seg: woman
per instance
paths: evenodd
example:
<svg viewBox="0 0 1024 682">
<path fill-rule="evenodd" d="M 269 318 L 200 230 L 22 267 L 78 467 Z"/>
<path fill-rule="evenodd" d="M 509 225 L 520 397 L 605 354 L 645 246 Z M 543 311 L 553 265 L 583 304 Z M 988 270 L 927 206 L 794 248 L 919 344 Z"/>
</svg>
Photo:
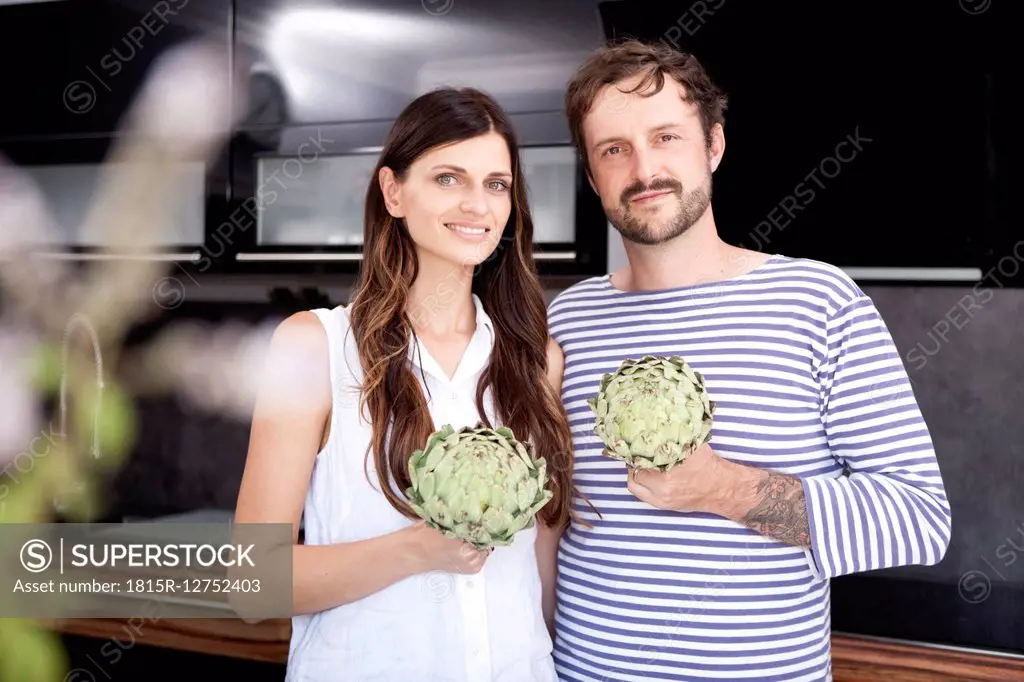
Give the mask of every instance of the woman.
<svg viewBox="0 0 1024 682">
<path fill-rule="evenodd" d="M 294 613 L 288 680 L 419 680 L 463 682 L 555 682 L 551 653 L 556 546 L 571 506 L 571 436 L 556 387 L 561 383 L 561 354 L 547 333 L 545 304 L 532 256 L 533 230 L 516 138 L 504 113 L 491 98 L 474 89 L 441 89 L 416 98 L 399 117 L 389 135 L 367 193 L 363 266 L 350 306 L 296 313 L 280 324 L 272 339 L 267 380 L 258 399 L 235 519 L 239 523 L 290 522 L 297 543 L 300 516 L 304 514 L 305 543 L 294 547 Z M 437 427 L 474 425 L 508 426 L 547 460 L 553 498 L 539 513 L 536 527 L 517 533 L 512 544 L 482 553 L 427 526 L 412 512 L 402 491 L 408 486 L 407 459 Z"/>
</svg>

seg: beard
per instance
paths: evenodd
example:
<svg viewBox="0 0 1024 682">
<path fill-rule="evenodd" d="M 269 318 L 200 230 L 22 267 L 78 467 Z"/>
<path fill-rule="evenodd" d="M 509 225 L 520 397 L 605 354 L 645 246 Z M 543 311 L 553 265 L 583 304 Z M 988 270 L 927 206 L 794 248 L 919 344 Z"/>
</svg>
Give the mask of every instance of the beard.
<svg viewBox="0 0 1024 682">
<path fill-rule="evenodd" d="M 679 181 L 671 178 L 657 179 L 645 186 L 638 181 L 622 191 L 618 211 L 608 213 L 608 219 L 624 238 L 635 243 L 647 245 L 655 245 L 669 241 L 685 233 L 705 213 L 711 202 L 711 178 L 709 172 L 704 184 L 687 192 Z M 643 219 L 634 214 L 631 209 L 630 198 L 644 193 L 671 190 L 677 203 L 673 214 L 663 219 L 653 218 Z M 657 228 L 655 223 L 658 219 L 666 222 L 662 228 Z"/>
</svg>

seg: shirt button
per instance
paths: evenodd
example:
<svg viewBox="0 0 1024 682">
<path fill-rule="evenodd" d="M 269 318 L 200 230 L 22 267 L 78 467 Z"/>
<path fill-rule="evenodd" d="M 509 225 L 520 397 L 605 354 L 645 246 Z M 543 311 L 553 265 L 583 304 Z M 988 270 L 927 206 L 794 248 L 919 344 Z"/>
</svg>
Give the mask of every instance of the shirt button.
<svg viewBox="0 0 1024 682">
<path fill-rule="evenodd" d="M 466 583 L 468 588 L 473 588 L 474 584 L 472 580 L 467 580 L 467 582 Z"/>
</svg>

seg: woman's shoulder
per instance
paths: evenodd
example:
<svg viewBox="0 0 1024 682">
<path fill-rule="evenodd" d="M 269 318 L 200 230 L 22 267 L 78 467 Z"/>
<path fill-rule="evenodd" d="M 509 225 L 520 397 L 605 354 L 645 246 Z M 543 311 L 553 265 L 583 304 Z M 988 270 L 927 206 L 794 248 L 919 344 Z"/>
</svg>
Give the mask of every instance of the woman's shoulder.
<svg viewBox="0 0 1024 682">
<path fill-rule="evenodd" d="M 331 398 L 330 372 L 331 366 L 330 341 L 318 314 L 311 310 L 304 310 L 290 314 L 276 324 L 263 356 L 261 376 L 261 391 L 267 404 L 278 410 L 294 410 L 297 405 L 312 407 L 329 406 Z"/>
<path fill-rule="evenodd" d="M 335 342 L 334 338 L 338 332 L 343 332 L 350 326 L 347 311 L 342 304 L 332 308 L 324 308 L 304 310 L 292 313 L 277 323 L 270 342 L 271 354 L 278 356 L 285 355 L 295 358 L 306 358 L 316 363 L 328 355 L 331 344 Z"/>
<path fill-rule="evenodd" d="M 311 309 L 294 312 L 277 323 L 272 339 L 281 343 L 304 345 L 310 344 L 314 346 L 325 336 L 324 323 L 324 316 L 321 309 L 315 310 Z"/>
<path fill-rule="evenodd" d="M 553 337 L 549 336 L 548 338 L 546 350 L 548 365 L 551 366 L 556 364 L 561 365 L 564 360 L 563 352 L 559 344 Z"/>
<path fill-rule="evenodd" d="M 550 381 L 557 386 L 560 385 L 564 368 L 564 355 L 560 346 L 554 338 L 549 337 L 546 350 L 547 360 L 547 375 Z"/>
<path fill-rule="evenodd" d="M 297 359 L 306 358 L 310 360 L 327 355 L 329 347 L 329 337 L 323 319 L 314 310 L 303 310 L 291 314 L 279 322 L 276 326 L 270 340 L 270 354 L 272 358 L 284 356 Z"/>
<path fill-rule="evenodd" d="M 282 336 L 300 343 L 314 339 L 321 339 L 326 336 L 329 342 L 336 331 L 346 331 L 350 326 L 349 312 L 344 305 L 340 304 L 334 307 L 303 310 L 291 314 L 278 323 L 277 330 Z"/>
</svg>

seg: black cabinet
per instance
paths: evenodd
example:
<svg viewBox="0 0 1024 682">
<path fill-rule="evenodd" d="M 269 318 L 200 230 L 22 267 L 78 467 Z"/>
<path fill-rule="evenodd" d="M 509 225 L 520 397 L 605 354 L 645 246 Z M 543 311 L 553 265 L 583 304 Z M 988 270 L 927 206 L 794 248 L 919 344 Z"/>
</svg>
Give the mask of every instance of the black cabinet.
<svg viewBox="0 0 1024 682">
<path fill-rule="evenodd" d="M 154 62 L 169 48 L 200 37 L 219 37 L 228 46 L 230 0 L 64 0 L 0 6 L 0 58 L 6 66 L 3 86 L 5 107 L 0 108 L 0 138 L 110 134 L 118 129 L 120 121 Z"/>
<path fill-rule="evenodd" d="M 223 88 L 229 89 L 230 0 L 108 0 L 103 1 L 65 0 L 0 6 L 0 57 L 6 65 L 3 104 L 0 108 L 0 153 L 8 163 L 16 165 L 42 192 L 56 221 L 55 230 L 37 236 L 58 257 L 84 256 L 110 247 L 100 234 L 84 234 L 77 229 L 97 190 L 104 161 L 108 160 L 124 118 L 154 66 L 169 49 L 200 39 L 209 41 L 224 53 Z M 223 204 L 228 185 L 226 152 L 219 160 L 197 159 L 180 163 L 171 230 L 159 236 L 158 248 L 170 259 L 193 257 L 205 242 L 209 222 Z"/>
<path fill-rule="evenodd" d="M 95 203 L 105 174 L 109 169 L 105 164 L 115 138 L 109 135 L 69 137 L 49 136 L 40 138 L 0 141 L 0 152 L 40 192 L 52 219 L 52 224 L 47 226 L 27 226 L 21 238 L 35 245 L 39 256 L 86 260 L 97 256 L 102 252 L 116 250 L 119 245 L 110 243 L 103 224 L 86 224 L 86 216 Z M 168 211 L 167 230 L 155 235 L 153 247 L 160 259 L 174 260 L 194 258 L 206 240 L 207 221 L 213 205 L 224 203 L 213 194 L 217 171 L 201 159 L 181 160 L 173 172 L 174 196 L 165 206 Z M 222 189 L 226 184 L 222 177 L 219 183 Z"/>
<path fill-rule="evenodd" d="M 8 64 L 30 65 L 9 71 L 4 93 L 17 105 L 0 109 L 0 153 L 31 173 L 58 214 L 68 217 L 53 247 L 72 254 L 103 249 L 103 241 L 71 230 L 87 205 L 122 120 L 156 61 L 172 47 L 199 38 L 212 39 L 225 50 L 224 88 L 241 85 L 248 96 L 218 160 L 181 168 L 188 178 L 174 228 L 161 245 L 172 258 L 190 257 L 201 271 L 317 274 L 355 271 L 361 258 L 363 199 L 379 150 L 395 117 L 414 97 L 438 85 L 471 85 L 488 91 L 508 110 L 520 139 L 534 217 L 537 260 L 547 274 L 603 274 L 608 253 L 605 218 L 577 163 L 562 110 L 565 81 L 587 53 L 603 41 L 595 0 L 454 3 L 448 0 L 336 0 L 312 4 L 278 0 L 109 0 L 66 0 L 0 7 L 0 53 Z"/>
<path fill-rule="evenodd" d="M 977 279 L 1003 257 L 1022 234 L 1009 223 L 1007 169 L 1018 162 L 1010 144 L 1010 98 L 1022 75 L 1010 52 L 1010 3 L 913 1 L 873 6 L 851 1 L 736 2 L 713 0 L 668 3 L 620 0 L 599 3 L 606 36 L 657 40 L 694 53 L 731 98 L 726 117 L 726 153 L 714 179 L 716 220 L 725 240 L 752 248 L 829 261 L 869 278 L 897 278 L 909 272 L 912 279 Z"/>
<path fill-rule="evenodd" d="M 236 269 L 247 271 L 354 272 L 362 257 L 364 198 L 381 148 L 394 119 L 413 98 L 439 85 L 471 85 L 492 94 L 510 115 L 521 143 L 535 226 L 536 257 L 545 273 L 604 273 L 606 260 L 606 224 L 598 202 L 589 190 L 573 151 L 563 110 L 565 82 L 587 53 L 603 41 L 595 0 L 503 2 L 495 0 L 462 3 L 449 0 L 338 0 L 310 5 L 262 0 L 235 0 L 235 56 L 239 77 L 245 80 L 250 100 L 231 144 L 234 229 L 229 227 Z"/>
<path fill-rule="evenodd" d="M 238 62 L 249 66 L 252 81 L 264 81 L 264 95 L 281 100 L 257 102 L 267 117 L 260 121 L 255 110 L 249 124 L 306 124 L 394 119 L 412 98 L 438 85 L 471 85 L 489 91 L 510 114 L 562 110 L 566 81 L 585 55 L 603 41 L 595 0 L 524 0 L 514 3 L 497 0 L 328 0 L 310 4 L 284 0 L 234 0 L 236 48 Z"/>
</svg>

